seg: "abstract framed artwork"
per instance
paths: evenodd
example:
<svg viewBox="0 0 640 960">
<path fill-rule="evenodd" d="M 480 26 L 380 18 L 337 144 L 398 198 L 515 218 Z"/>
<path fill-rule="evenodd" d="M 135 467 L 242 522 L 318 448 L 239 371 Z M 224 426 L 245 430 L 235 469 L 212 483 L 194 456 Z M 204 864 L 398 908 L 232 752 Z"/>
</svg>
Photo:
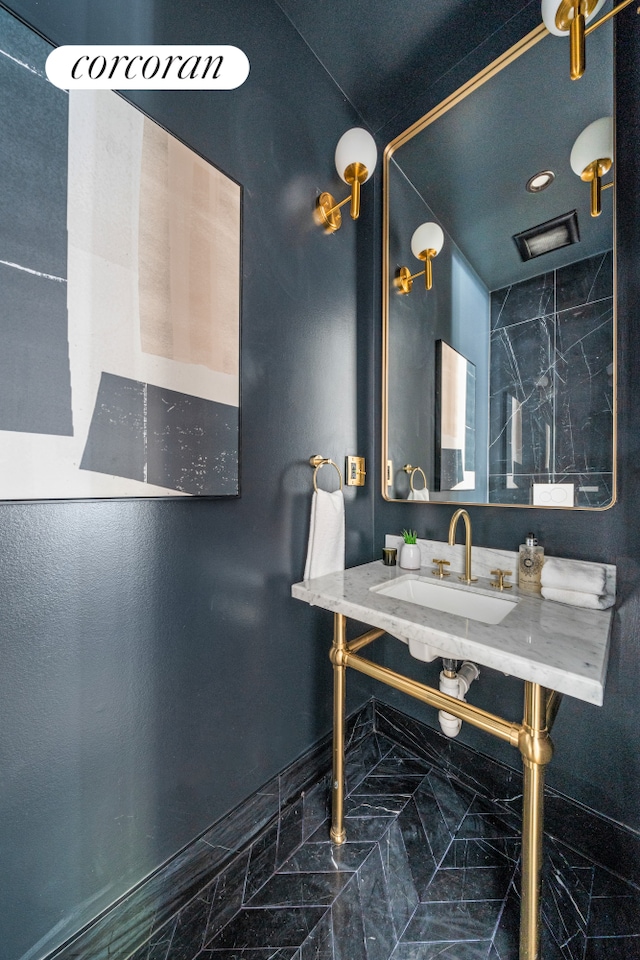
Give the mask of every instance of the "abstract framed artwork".
<svg viewBox="0 0 640 960">
<path fill-rule="evenodd" d="M 4 179 L 0 208 L 0 500 L 239 495 L 241 186 L 121 97 L 110 91 L 61 91 L 46 80 L 44 65 L 51 46 L 0 8 L 0 115 L 3 132 L 0 155 Z"/>
<path fill-rule="evenodd" d="M 475 421 L 476 399 L 476 366 L 443 340 L 436 340 L 436 402 L 435 473 L 437 490 L 475 490 L 476 463 Z"/>
</svg>

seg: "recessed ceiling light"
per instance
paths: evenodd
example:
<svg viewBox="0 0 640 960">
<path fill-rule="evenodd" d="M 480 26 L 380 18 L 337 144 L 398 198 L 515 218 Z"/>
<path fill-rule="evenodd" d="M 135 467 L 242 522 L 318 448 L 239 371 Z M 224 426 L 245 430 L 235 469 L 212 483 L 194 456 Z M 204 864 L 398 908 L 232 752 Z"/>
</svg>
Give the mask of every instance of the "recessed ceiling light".
<svg viewBox="0 0 640 960">
<path fill-rule="evenodd" d="M 545 170 L 537 173 L 530 178 L 527 183 L 526 186 L 527 191 L 533 193 L 540 192 L 547 188 L 552 183 L 555 178 L 555 174 L 550 170 Z"/>
</svg>

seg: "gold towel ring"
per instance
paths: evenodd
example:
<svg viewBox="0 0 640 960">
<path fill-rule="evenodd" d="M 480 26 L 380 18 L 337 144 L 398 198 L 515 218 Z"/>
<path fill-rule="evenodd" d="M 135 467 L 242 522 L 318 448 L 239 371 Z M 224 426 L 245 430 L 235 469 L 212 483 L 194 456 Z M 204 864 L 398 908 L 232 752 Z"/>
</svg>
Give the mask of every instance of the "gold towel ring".
<svg viewBox="0 0 640 960">
<path fill-rule="evenodd" d="M 309 461 L 310 465 L 315 468 L 314 471 L 313 480 L 314 490 L 318 492 L 317 479 L 317 474 L 319 469 L 325 464 L 332 465 L 336 470 L 339 476 L 340 488 L 341 491 L 343 487 L 343 479 L 342 474 L 337 464 L 332 460 L 328 458 L 324 458 L 319 455 L 313 455 Z"/>
<path fill-rule="evenodd" d="M 423 476 L 424 485 L 422 489 L 427 489 L 427 481 L 425 473 L 423 469 L 418 466 L 414 467 L 410 464 L 406 464 L 403 469 L 406 473 L 410 474 L 410 488 L 412 492 L 416 492 L 414 485 L 414 474 L 419 473 Z"/>
</svg>

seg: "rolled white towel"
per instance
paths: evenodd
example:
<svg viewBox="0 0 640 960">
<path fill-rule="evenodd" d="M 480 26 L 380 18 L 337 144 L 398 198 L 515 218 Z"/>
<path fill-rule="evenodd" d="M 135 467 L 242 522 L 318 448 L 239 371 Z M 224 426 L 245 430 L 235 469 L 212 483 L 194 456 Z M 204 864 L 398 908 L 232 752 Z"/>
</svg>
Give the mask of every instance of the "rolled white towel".
<svg viewBox="0 0 640 960">
<path fill-rule="evenodd" d="M 541 574 L 541 585 L 544 593 L 544 588 L 549 588 L 553 590 L 592 595 L 599 597 L 606 593 L 606 571 L 603 565 L 582 563 L 583 562 L 557 558 L 547 558 L 544 563 Z"/>
<path fill-rule="evenodd" d="M 615 602 L 615 597 L 608 594 L 594 594 L 563 589 L 556 589 L 549 587 L 543 587 L 541 592 L 544 599 L 559 602 L 590 609 L 599 610 L 603 610 L 612 606 Z"/>
</svg>

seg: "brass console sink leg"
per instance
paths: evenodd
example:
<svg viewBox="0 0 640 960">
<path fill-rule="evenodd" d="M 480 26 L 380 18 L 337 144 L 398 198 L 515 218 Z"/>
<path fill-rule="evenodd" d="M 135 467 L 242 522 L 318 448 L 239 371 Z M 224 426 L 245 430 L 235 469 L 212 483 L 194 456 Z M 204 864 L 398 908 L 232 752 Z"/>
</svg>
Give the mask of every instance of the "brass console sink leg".
<svg viewBox="0 0 640 960">
<path fill-rule="evenodd" d="M 546 715 L 546 690 L 538 684 L 525 681 L 524 722 L 519 744 L 524 770 L 521 913 L 520 934 L 520 960 L 540 960 L 540 905 L 543 831 L 543 798 L 545 766 L 552 757 L 553 749 L 548 733 Z"/>
<path fill-rule="evenodd" d="M 345 715 L 345 681 L 346 667 L 343 661 L 346 644 L 346 616 L 334 612 L 334 623 L 333 644 L 331 649 L 330 658 L 333 664 L 334 683 L 333 706 L 333 755 L 332 792 L 332 824 L 330 832 L 331 840 L 338 845 L 346 841 L 343 814 L 344 792 L 344 737 Z"/>
</svg>

